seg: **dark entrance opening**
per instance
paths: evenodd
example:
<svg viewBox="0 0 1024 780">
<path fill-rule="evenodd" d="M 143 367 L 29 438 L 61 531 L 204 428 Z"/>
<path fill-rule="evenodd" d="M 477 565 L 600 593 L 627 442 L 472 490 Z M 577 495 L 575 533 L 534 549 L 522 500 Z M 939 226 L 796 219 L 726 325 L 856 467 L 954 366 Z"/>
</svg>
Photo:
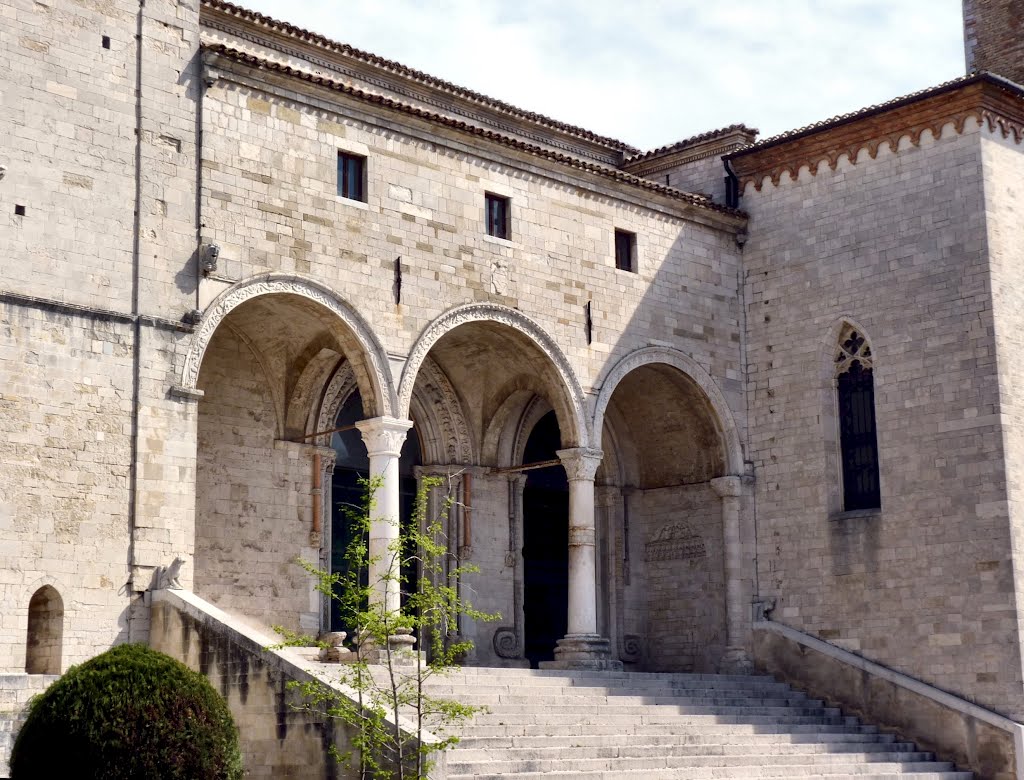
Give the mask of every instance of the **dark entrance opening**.
<svg viewBox="0 0 1024 780">
<path fill-rule="evenodd" d="M 568 570 L 568 484 L 564 468 L 558 465 L 527 472 L 527 480 L 523 496 L 523 524 L 525 655 L 535 669 L 541 661 L 552 660 L 556 641 L 564 637 L 567 629 Z M 528 463 L 554 459 L 560 446 L 560 433 L 556 416 L 553 410 L 539 420 L 528 438 L 522 462 Z"/>
<path fill-rule="evenodd" d="M 332 483 L 330 570 L 334 574 L 347 572 L 346 551 L 352 540 L 352 531 L 348 518 L 350 508 L 358 511 L 365 501 L 364 489 L 359 480 L 369 478 L 369 459 L 359 430 L 351 430 L 332 434 L 332 446 L 336 453 L 336 460 Z M 400 523 L 407 523 L 413 515 L 417 483 L 413 468 L 420 464 L 420 444 L 414 428 L 408 431 L 399 462 L 400 482 Z M 353 391 L 340 409 L 335 425 L 339 427 L 351 425 L 364 418 L 361 396 L 358 391 Z M 353 632 L 353 627 L 343 625 L 337 599 L 331 599 L 329 630 Z M 415 573 L 403 566 L 401 573 L 406 581 Z M 364 573 L 362 585 L 366 585 Z"/>
</svg>

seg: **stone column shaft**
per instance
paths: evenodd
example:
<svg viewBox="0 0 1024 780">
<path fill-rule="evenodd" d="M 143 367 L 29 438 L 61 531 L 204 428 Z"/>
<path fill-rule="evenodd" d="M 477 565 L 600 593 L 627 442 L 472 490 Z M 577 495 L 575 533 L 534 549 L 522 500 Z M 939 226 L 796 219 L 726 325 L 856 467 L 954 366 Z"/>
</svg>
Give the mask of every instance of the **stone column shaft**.
<svg viewBox="0 0 1024 780">
<path fill-rule="evenodd" d="M 370 512 L 369 555 L 370 559 L 369 576 L 372 603 L 381 606 L 385 612 L 398 612 L 400 605 L 400 585 L 399 580 L 401 551 L 396 548 L 399 534 L 400 492 L 399 458 L 407 432 L 413 422 L 385 416 L 356 422 L 368 452 L 370 480 L 380 479 L 381 483 L 375 492 Z"/>
<path fill-rule="evenodd" d="M 745 602 L 743 583 L 743 558 L 740 519 L 740 498 L 742 494 L 742 482 L 739 476 L 727 476 L 711 480 L 711 487 L 721 497 L 724 550 L 724 563 L 726 583 L 726 651 L 722 663 L 722 671 L 733 672 L 749 671 L 751 666 L 744 644 L 745 627 L 748 620 L 749 607 Z"/>
<path fill-rule="evenodd" d="M 594 478 L 603 454 L 599 449 L 576 448 L 556 451 L 566 470 L 569 484 L 569 543 L 568 631 L 566 637 L 559 641 L 555 653 L 555 661 L 541 664 L 550 668 L 566 668 L 621 669 L 621 662 L 611 659 L 609 640 L 597 634 L 596 537 L 594 506 Z"/>
</svg>

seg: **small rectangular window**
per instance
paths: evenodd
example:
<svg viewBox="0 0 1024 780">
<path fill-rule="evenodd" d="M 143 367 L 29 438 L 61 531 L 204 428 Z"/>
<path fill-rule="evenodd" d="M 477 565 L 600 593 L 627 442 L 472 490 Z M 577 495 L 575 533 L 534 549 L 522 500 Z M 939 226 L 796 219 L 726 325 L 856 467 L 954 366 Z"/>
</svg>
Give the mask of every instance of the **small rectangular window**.
<svg viewBox="0 0 1024 780">
<path fill-rule="evenodd" d="M 365 202 L 366 198 L 365 187 L 366 157 L 343 152 L 338 152 L 338 165 L 337 192 L 340 197 Z"/>
<path fill-rule="evenodd" d="M 636 234 L 631 232 L 620 230 L 615 230 L 615 260 L 617 269 L 636 273 Z"/>
<path fill-rule="evenodd" d="M 485 193 L 485 206 L 486 230 L 488 235 L 507 240 L 510 234 L 509 223 L 510 202 L 509 198 L 496 195 L 489 193 Z"/>
</svg>

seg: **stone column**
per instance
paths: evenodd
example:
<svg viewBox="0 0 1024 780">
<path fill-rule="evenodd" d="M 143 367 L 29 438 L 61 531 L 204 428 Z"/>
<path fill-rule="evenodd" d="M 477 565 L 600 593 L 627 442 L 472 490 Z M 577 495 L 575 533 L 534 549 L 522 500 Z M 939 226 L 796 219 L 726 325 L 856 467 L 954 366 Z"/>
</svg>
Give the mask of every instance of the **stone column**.
<svg viewBox="0 0 1024 780">
<path fill-rule="evenodd" d="M 725 673 L 750 673 L 753 668 L 744 644 L 745 629 L 749 618 L 749 606 L 745 597 L 743 583 L 743 557 L 740 521 L 740 498 L 742 494 L 742 481 L 740 476 L 726 476 L 710 480 L 711 488 L 721 497 L 724 550 L 724 562 L 726 585 L 726 650 L 721 662 L 719 671 Z"/>
<path fill-rule="evenodd" d="M 583 448 L 556 451 L 566 471 L 569 484 L 569 553 L 568 634 L 557 643 L 554 661 L 542 665 L 548 668 L 622 669 L 621 661 L 611 659 L 610 640 L 597 634 L 597 598 L 596 577 L 594 477 L 603 454 L 600 450 Z"/>
<path fill-rule="evenodd" d="M 380 480 L 370 512 L 369 551 L 369 581 L 372 587 L 371 600 L 388 612 L 398 612 L 400 605 L 399 569 L 400 565 L 400 551 L 394 549 L 399 533 L 400 497 L 399 457 L 407 432 L 413 426 L 411 421 L 388 417 L 380 417 L 360 421 L 356 423 L 368 452 L 370 480 Z"/>
</svg>

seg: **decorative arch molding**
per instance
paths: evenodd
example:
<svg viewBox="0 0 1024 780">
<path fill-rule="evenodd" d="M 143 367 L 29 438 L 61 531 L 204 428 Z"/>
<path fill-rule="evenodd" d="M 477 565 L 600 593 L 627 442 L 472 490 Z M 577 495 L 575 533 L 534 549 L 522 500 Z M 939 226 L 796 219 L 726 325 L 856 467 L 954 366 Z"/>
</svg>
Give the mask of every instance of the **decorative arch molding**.
<svg viewBox="0 0 1024 780">
<path fill-rule="evenodd" d="M 199 372 L 205 352 L 218 327 L 233 310 L 248 301 L 261 296 L 280 294 L 296 296 L 317 304 L 337 317 L 357 344 L 361 353 L 357 358 L 365 364 L 364 379 L 372 393 L 378 414 L 393 416 L 396 408 L 396 398 L 385 352 L 368 324 L 354 308 L 328 288 L 314 280 L 297 275 L 271 273 L 254 277 L 234 285 L 223 292 L 206 308 L 200 325 L 195 332 L 182 365 L 179 387 L 186 392 L 196 390 Z"/>
<path fill-rule="evenodd" d="M 328 430 L 334 427 L 339 413 L 345 402 L 357 386 L 356 378 L 350 361 L 343 359 L 333 373 L 324 390 L 318 414 L 311 428 L 307 433 Z M 319 437 L 321 446 L 331 446 L 331 434 L 324 434 Z"/>
<path fill-rule="evenodd" d="M 738 430 L 731 411 L 723 394 L 707 371 L 694 360 L 680 351 L 663 347 L 645 347 L 624 356 L 606 375 L 598 395 L 591 429 L 596 446 L 600 446 L 605 414 L 615 389 L 628 374 L 642 366 L 654 364 L 668 365 L 680 371 L 696 384 L 704 394 L 714 411 L 726 453 L 727 465 L 730 474 L 739 475 L 744 474 L 743 452 Z"/>
<path fill-rule="evenodd" d="M 563 396 L 568 403 L 573 427 L 571 442 L 578 446 L 586 446 L 590 440 L 588 420 L 585 411 L 583 392 L 569 361 L 552 337 L 537 323 L 519 311 L 502 305 L 489 303 L 471 303 L 454 308 L 442 314 L 428 325 L 412 348 L 402 374 L 398 394 L 398 416 L 408 416 L 410 408 L 414 384 L 430 350 L 445 334 L 458 327 L 473 322 L 492 322 L 506 326 L 526 336 L 548 358 L 558 374 L 563 386 Z"/>
<path fill-rule="evenodd" d="M 469 465 L 475 462 L 473 441 L 461 401 L 448 377 L 433 359 L 427 358 L 422 365 L 421 376 L 411 400 L 410 413 L 420 430 L 419 435 L 425 463 L 452 465 Z"/>
</svg>

